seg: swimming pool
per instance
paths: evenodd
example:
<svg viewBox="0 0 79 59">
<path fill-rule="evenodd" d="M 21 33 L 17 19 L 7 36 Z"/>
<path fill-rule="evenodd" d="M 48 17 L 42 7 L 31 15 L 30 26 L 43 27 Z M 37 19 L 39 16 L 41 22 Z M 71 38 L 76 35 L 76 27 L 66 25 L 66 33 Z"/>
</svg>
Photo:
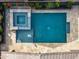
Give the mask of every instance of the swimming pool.
<svg viewBox="0 0 79 59">
<path fill-rule="evenodd" d="M 31 40 L 33 41 L 31 42 L 40 43 L 65 43 L 67 41 L 66 38 L 66 33 L 67 35 L 66 30 L 66 13 L 32 13 L 31 16 L 31 29 L 33 30 L 33 34 L 32 39 L 28 39 Z M 21 30 L 20 31 L 18 30 L 20 32 L 16 32 L 16 35 L 17 37 L 19 33 L 19 35 L 19 36 L 23 36 L 22 37 L 22 39 L 24 39 L 24 41 L 20 40 L 23 42 L 27 42 L 29 41 L 25 40 L 25 37 L 23 37 L 24 36 L 20 35 L 20 33 L 23 31 L 25 33 L 29 32 L 26 30 L 25 31 Z M 21 39 L 18 37 L 16 38 L 17 39 Z M 32 30 L 28 30 L 30 31 Z M 24 35 L 25 36 L 27 35 Z"/>
</svg>

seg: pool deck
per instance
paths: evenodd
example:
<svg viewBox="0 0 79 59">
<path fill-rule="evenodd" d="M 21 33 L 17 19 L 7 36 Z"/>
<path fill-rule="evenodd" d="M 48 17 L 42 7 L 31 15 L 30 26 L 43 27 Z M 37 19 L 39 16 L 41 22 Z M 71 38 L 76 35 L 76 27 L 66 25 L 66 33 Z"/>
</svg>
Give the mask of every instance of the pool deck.
<svg viewBox="0 0 79 59">
<path fill-rule="evenodd" d="M 73 6 L 73 8 L 69 10 L 57 10 L 59 12 L 60 11 L 67 11 L 68 15 L 67 13 L 68 16 L 66 17 L 68 18 L 67 21 L 69 22 L 70 20 L 70 34 L 67 34 L 67 43 L 27 43 L 25 44 L 21 43 L 23 44 L 17 43 L 16 42 L 16 38 L 15 40 L 16 36 L 16 33 L 15 35 L 16 31 L 10 30 L 10 23 L 8 18 L 10 17 L 9 14 L 9 12 L 6 17 L 7 17 L 6 26 L 6 46 L 7 46 L 9 51 L 12 52 L 10 51 L 15 50 L 17 52 L 21 52 L 36 53 L 46 53 L 61 52 L 70 52 L 72 50 L 79 50 L 79 41 L 78 34 L 79 30 L 78 29 L 78 25 L 79 11 L 79 7 L 77 6 Z M 53 11 L 57 11 L 55 10 L 53 10 Z"/>
</svg>

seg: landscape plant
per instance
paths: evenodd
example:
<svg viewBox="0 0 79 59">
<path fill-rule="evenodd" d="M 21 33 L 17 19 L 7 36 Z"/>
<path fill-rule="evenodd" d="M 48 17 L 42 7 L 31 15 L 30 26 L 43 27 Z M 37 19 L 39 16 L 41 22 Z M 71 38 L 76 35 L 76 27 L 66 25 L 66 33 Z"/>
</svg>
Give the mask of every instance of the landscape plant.
<svg viewBox="0 0 79 59">
<path fill-rule="evenodd" d="M 54 7 L 54 3 L 50 2 L 49 2 L 46 4 L 46 8 L 49 9 Z"/>
<path fill-rule="evenodd" d="M 0 23 L 2 23 L 2 21 L 3 17 L 1 13 L 0 14 Z"/>
<path fill-rule="evenodd" d="M 68 8 L 72 7 L 73 3 L 73 0 L 68 0 L 67 2 L 67 6 Z"/>
<path fill-rule="evenodd" d="M 1 25 L 0 26 L 0 35 L 3 31 L 3 29 Z"/>
</svg>

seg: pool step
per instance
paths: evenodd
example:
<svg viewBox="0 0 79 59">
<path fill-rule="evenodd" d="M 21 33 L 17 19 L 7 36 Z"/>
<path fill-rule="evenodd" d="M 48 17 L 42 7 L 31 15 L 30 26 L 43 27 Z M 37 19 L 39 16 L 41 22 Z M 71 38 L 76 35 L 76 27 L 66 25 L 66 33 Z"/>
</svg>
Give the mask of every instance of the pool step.
<svg viewBox="0 0 79 59">
<path fill-rule="evenodd" d="M 70 33 L 70 22 L 67 22 L 66 25 L 66 32 L 69 33 Z"/>
</svg>

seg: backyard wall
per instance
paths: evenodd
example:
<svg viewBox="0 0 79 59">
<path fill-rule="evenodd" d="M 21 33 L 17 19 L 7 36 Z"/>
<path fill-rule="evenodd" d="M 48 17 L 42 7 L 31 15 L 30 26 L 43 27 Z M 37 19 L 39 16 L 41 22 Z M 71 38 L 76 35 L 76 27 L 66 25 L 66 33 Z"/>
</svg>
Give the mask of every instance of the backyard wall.
<svg viewBox="0 0 79 59">
<path fill-rule="evenodd" d="M 17 53 L 11 52 L 13 53 L 6 52 L 2 52 L 2 54 L 1 59 L 79 59 L 79 52 L 71 52 L 59 53 L 52 53 L 48 54 L 50 53 L 43 54 L 39 54 L 27 53 Z"/>
</svg>

